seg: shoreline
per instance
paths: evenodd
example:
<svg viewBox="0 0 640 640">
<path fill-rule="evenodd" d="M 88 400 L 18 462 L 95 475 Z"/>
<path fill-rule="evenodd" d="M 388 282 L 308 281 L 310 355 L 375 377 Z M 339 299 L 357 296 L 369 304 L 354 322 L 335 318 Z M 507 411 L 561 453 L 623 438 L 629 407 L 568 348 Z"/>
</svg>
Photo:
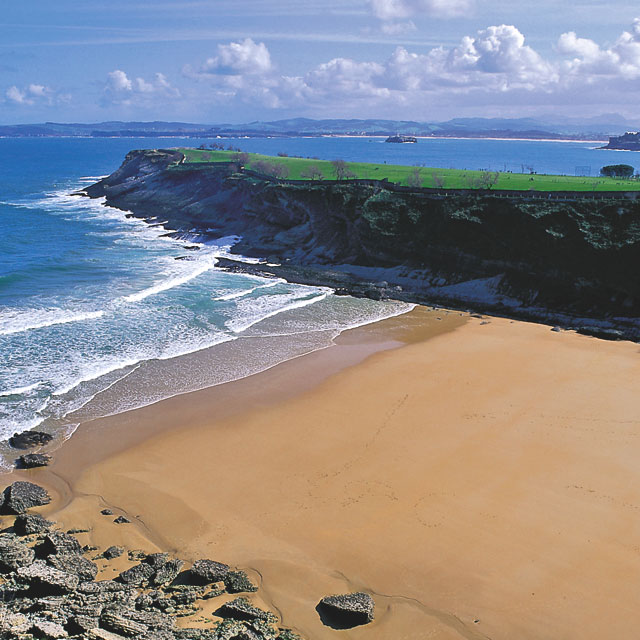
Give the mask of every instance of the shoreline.
<svg viewBox="0 0 640 640">
<path fill-rule="evenodd" d="M 167 400 L 81 429 L 59 450 L 53 465 L 44 470 L 14 472 L 11 476 L 44 484 L 56 498 L 46 512 L 67 527 L 91 523 L 90 541 L 99 545 L 118 534 L 129 548 L 172 550 L 187 560 L 205 556 L 245 568 L 259 581 L 268 608 L 281 612 L 282 622 L 308 638 L 500 638 L 597 638 L 607 634 L 630 638 L 639 621 L 629 586 L 640 572 L 633 506 L 640 503 L 640 474 L 632 463 L 640 452 L 635 432 L 639 405 L 633 382 L 638 379 L 637 344 L 601 341 L 567 332 L 553 333 L 545 326 L 489 317 L 482 319 L 419 308 L 405 315 L 344 333 L 335 348 L 318 351 L 243 380 Z M 363 589 L 376 599 L 376 620 L 370 625 L 339 633 L 321 625 L 314 608 L 320 596 Z M 98 514 L 106 505 L 134 521 L 123 529 Z"/>
</svg>

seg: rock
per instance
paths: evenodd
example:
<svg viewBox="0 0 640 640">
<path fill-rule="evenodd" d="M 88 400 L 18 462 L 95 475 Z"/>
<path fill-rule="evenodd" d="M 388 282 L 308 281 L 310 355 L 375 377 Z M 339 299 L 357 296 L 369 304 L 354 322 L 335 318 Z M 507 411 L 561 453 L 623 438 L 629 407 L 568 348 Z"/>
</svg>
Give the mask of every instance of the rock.
<svg viewBox="0 0 640 640">
<path fill-rule="evenodd" d="M 184 564 L 183 560 L 175 559 L 169 560 L 156 571 L 151 582 L 157 586 L 168 584 L 174 581 L 180 572 Z"/>
<path fill-rule="evenodd" d="M 152 566 L 143 562 L 128 569 L 119 574 L 119 579 L 125 584 L 131 586 L 140 586 L 149 581 L 155 572 Z"/>
<path fill-rule="evenodd" d="M 66 573 L 48 565 L 43 560 L 36 560 L 33 564 L 18 569 L 17 573 L 19 577 L 27 579 L 30 583 L 34 591 L 41 595 L 67 593 L 74 591 L 77 587 L 79 583 L 79 579 L 77 575 Z"/>
<path fill-rule="evenodd" d="M 34 550 L 18 540 L 6 539 L 8 540 L 0 540 L 0 571 L 5 572 L 10 572 L 15 571 L 21 567 L 27 566 L 33 563 L 35 556 Z"/>
<path fill-rule="evenodd" d="M 13 613 L 2 611 L 2 623 L 0 626 L 0 631 L 5 631 L 11 634 L 9 637 L 21 637 L 29 631 L 32 626 L 32 622 L 26 615 L 19 613 Z"/>
<path fill-rule="evenodd" d="M 113 515 L 113 511 L 110 509 L 106 508 L 100 511 L 101 514 L 107 516 Z"/>
<path fill-rule="evenodd" d="M 84 633 L 99 627 L 99 618 L 81 615 L 76 615 L 71 618 L 68 624 L 72 632 L 75 635 Z"/>
<path fill-rule="evenodd" d="M 51 503 L 51 498 L 45 489 L 33 483 L 18 480 L 4 490 L 4 501 L 3 510 L 5 513 L 22 514 L 32 507 L 41 506 Z"/>
<path fill-rule="evenodd" d="M 241 570 L 236 570 L 234 571 L 229 571 L 224 578 L 225 587 L 229 593 L 251 592 L 255 592 L 259 589 L 250 580 L 247 574 Z"/>
<path fill-rule="evenodd" d="M 374 601 L 370 595 L 363 592 L 357 592 L 357 593 L 327 596 L 322 599 L 316 608 L 324 624 L 333 628 L 342 629 L 349 628 L 369 623 L 374 619 Z"/>
<path fill-rule="evenodd" d="M 85 582 L 94 580 L 98 572 L 98 568 L 96 564 L 80 555 L 62 554 L 53 554 L 48 557 L 48 563 L 57 569 L 77 575 L 81 582 Z"/>
<path fill-rule="evenodd" d="M 169 558 L 169 553 L 154 553 L 146 555 L 143 561 L 148 564 L 154 569 L 158 569 L 168 562 Z"/>
<path fill-rule="evenodd" d="M 48 620 L 38 619 L 33 624 L 33 630 L 36 636 L 49 639 L 56 640 L 68 637 L 68 634 L 62 625 Z"/>
<path fill-rule="evenodd" d="M 230 570 L 228 565 L 207 559 L 200 559 L 193 563 L 191 570 L 191 575 L 194 581 L 202 584 L 213 583 L 222 581 Z"/>
<path fill-rule="evenodd" d="M 69 555 L 82 555 L 82 550 L 81 545 L 75 537 L 65 533 L 56 531 L 48 533 L 37 550 L 39 556 L 48 556 L 52 554 Z"/>
<path fill-rule="evenodd" d="M 129 519 L 122 515 L 121 515 L 114 519 L 114 523 L 119 523 L 117 524 L 125 523 L 129 523 L 131 522 Z"/>
<path fill-rule="evenodd" d="M 111 546 L 104 551 L 102 555 L 105 559 L 111 560 L 121 556 L 124 552 L 124 547 L 120 546 Z"/>
<path fill-rule="evenodd" d="M 51 460 L 51 456 L 44 454 L 24 454 L 17 459 L 16 464 L 17 468 L 26 469 L 47 466 Z"/>
<path fill-rule="evenodd" d="M 29 535 L 37 533 L 41 533 L 47 531 L 55 524 L 45 519 L 40 514 L 26 514 L 17 516 L 14 522 L 14 531 L 19 535 Z"/>
<path fill-rule="evenodd" d="M 215 615 L 224 618 L 231 618 L 242 621 L 263 620 L 269 622 L 274 622 L 278 619 L 272 613 L 265 611 L 253 606 L 245 597 L 239 597 L 231 601 L 223 604 L 219 609 L 215 611 Z"/>
<path fill-rule="evenodd" d="M 16 433 L 9 439 L 9 443 L 13 448 L 22 449 L 28 449 L 33 448 L 47 444 L 53 439 L 53 436 L 45 432 L 33 431 L 25 431 L 20 433 Z"/>
<path fill-rule="evenodd" d="M 108 631 L 104 629 L 97 628 L 91 630 L 87 632 L 86 637 L 90 640 L 123 640 L 124 636 Z"/>
<path fill-rule="evenodd" d="M 130 620 L 123 616 L 111 611 L 107 611 L 102 614 L 100 620 L 101 626 L 113 632 L 129 637 L 145 633 L 149 630 L 146 625 Z"/>
</svg>

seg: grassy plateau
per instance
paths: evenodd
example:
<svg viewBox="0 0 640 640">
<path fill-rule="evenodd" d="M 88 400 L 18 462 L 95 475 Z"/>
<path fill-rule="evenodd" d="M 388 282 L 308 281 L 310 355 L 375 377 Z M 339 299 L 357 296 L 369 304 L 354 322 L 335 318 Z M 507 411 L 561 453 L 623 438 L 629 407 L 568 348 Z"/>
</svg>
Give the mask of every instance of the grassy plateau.
<svg viewBox="0 0 640 640">
<path fill-rule="evenodd" d="M 539 191 L 640 191 L 640 180 L 603 177 L 585 177 L 539 174 L 525 174 L 422 167 L 373 163 L 346 162 L 348 178 L 386 180 L 400 185 L 418 187 L 454 189 L 489 188 L 496 190 Z M 293 180 L 311 179 L 312 174 L 316 179 L 336 180 L 336 172 L 332 161 L 307 158 L 271 156 L 246 152 L 244 166 L 261 173 L 265 165 L 280 166 L 280 176 Z M 236 162 L 239 153 L 227 150 L 205 150 L 190 148 L 179 148 L 186 158 L 185 164 L 193 164 L 211 162 Z"/>
</svg>

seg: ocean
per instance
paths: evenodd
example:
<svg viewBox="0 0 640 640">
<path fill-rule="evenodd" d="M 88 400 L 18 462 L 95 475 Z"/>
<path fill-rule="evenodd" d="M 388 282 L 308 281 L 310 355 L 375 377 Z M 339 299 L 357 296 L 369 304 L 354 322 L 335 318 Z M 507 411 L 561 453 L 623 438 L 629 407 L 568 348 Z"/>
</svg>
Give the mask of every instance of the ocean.
<svg viewBox="0 0 640 640">
<path fill-rule="evenodd" d="M 216 267 L 217 258 L 228 253 L 237 238 L 220 238 L 212 241 L 190 234 L 179 240 L 167 237 L 168 228 L 146 224 L 100 202 L 70 194 L 116 169 L 130 149 L 201 144 L 201 139 L 56 139 L 0 139 L 0 441 L 21 430 L 37 428 L 66 437 L 83 421 L 150 404 L 161 399 L 247 376 L 286 360 L 330 345 L 343 330 L 407 312 L 412 305 L 393 301 L 379 302 L 334 295 L 329 288 L 296 285 L 280 280 L 224 272 Z M 589 166 L 596 175 L 601 165 L 636 158 L 628 153 L 596 150 L 593 143 L 456 140 L 427 140 L 414 145 L 387 145 L 378 138 L 297 138 L 289 139 L 241 139 L 227 142 L 244 150 L 325 158 L 464 168 L 519 169 L 521 164 L 541 172 L 568 173 Z M 197 361 L 187 356 L 199 353 Z"/>
</svg>

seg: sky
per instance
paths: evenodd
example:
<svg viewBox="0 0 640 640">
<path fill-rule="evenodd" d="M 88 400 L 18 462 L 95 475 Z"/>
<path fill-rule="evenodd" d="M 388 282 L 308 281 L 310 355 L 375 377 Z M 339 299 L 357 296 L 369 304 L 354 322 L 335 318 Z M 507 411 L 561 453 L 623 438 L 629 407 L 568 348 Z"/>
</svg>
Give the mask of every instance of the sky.
<svg viewBox="0 0 640 640">
<path fill-rule="evenodd" d="M 636 121 L 640 97 L 640 4 L 635 0 L 535 0 L 205 0 L 116 0 L 104 1 L 29 0 L 19 3 L 0 0 L 0 123 L 138 121 L 162 120 L 207 123 L 236 123 L 297 117 L 324 118 L 388 118 L 435 122 L 457 117 L 508 117 L 585 118 L 611 112 Z"/>
</svg>

